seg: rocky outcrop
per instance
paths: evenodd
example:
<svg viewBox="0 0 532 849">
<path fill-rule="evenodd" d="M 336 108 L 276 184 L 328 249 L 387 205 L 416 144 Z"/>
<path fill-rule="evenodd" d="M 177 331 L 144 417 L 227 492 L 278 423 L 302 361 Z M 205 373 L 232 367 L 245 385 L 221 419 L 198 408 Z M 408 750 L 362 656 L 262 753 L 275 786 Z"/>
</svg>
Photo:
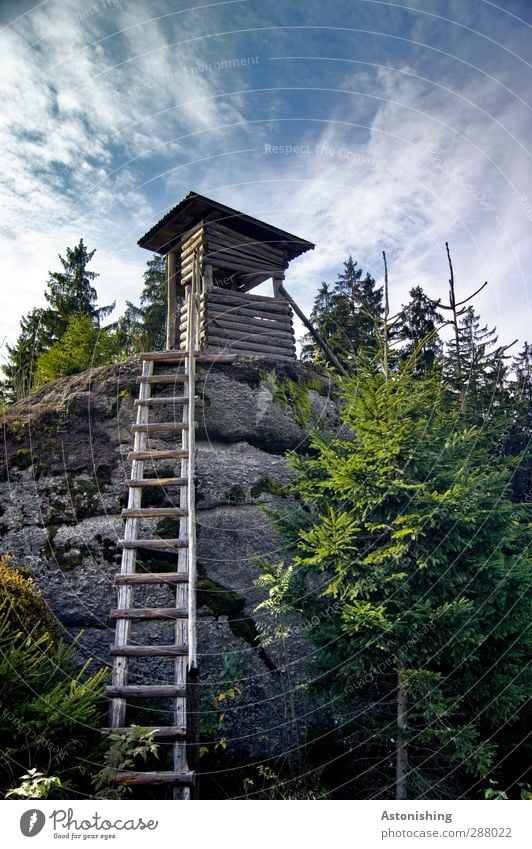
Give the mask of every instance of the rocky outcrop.
<svg viewBox="0 0 532 849">
<path fill-rule="evenodd" d="M 262 647 L 257 638 L 260 624 L 253 610 L 262 597 L 254 584 L 259 571 L 254 559 L 260 557 L 279 562 L 285 555 L 271 520 L 261 507 L 283 503 L 282 486 L 291 478 L 284 452 L 305 450 L 308 423 L 335 429 L 338 416 L 326 381 L 307 364 L 243 361 L 200 367 L 197 388 L 197 480 L 199 587 L 199 641 L 203 703 L 208 727 L 212 696 L 236 680 L 241 691 L 226 709 L 224 732 L 230 746 L 253 757 L 282 750 L 293 731 L 288 715 L 288 690 L 304 677 L 304 642 L 290 642 L 290 674 L 286 676 L 286 650 L 275 643 Z M 119 514 L 125 503 L 128 463 L 139 363 L 134 360 L 56 381 L 4 413 L 4 450 L 0 465 L 0 551 L 11 555 L 14 563 L 31 567 L 36 582 L 69 637 L 78 639 L 80 664 L 90 656 L 97 667 L 109 663 L 108 648 L 115 632 L 108 615 L 115 598 L 113 579 L 121 564 L 117 542 L 124 528 Z M 165 679 L 165 660 L 151 661 L 134 673 L 135 681 Z M 150 495 L 153 504 L 171 505 L 176 493 L 158 488 Z M 177 472 L 166 460 L 145 473 L 171 476 Z M 162 536 L 173 535 L 164 519 L 148 529 Z M 161 588 L 147 590 L 146 603 L 167 591 Z M 160 448 L 168 444 L 171 436 L 160 440 Z M 157 563 L 170 556 L 157 553 Z"/>
</svg>

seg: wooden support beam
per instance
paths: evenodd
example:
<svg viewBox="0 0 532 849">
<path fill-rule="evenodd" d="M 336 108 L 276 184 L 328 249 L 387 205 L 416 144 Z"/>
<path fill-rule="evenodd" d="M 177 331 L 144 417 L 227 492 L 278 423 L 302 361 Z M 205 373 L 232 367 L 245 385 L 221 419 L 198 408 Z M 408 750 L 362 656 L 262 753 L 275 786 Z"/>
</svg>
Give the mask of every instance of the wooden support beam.
<svg viewBox="0 0 532 849">
<path fill-rule="evenodd" d="M 321 335 L 312 324 L 293 299 L 287 292 L 282 283 L 278 292 L 289 302 L 295 312 L 318 344 L 322 349 L 331 363 L 344 376 L 348 375 L 347 371 L 339 361 Z"/>
<path fill-rule="evenodd" d="M 176 287 L 177 283 L 176 270 L 176 253 L 170 252 L 167 256 L 167 316 L 166 339 L 166 350 L 171 350 L 175 348 L 176 338 L 176 324 L 177 320 L 176 311 Z"/>
</svg>

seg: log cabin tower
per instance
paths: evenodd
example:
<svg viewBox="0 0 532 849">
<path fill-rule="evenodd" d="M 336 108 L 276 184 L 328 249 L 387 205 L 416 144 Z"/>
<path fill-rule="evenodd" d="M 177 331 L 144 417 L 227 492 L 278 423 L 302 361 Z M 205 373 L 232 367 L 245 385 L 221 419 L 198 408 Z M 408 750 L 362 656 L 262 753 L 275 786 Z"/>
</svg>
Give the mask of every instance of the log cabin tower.
<svg viewBox="0 0 532 849">
<path fill-rule="evenodd" d="M 290 260 L 315 247 L 312 243 L 191 191 L 179 204 L 172 209 L 139 240 L 138 246 L 167 257 L 168 288 L 167 351 L 186 347 L 187 321 L 186 306 L 178 314 L 176 294 L 178 287 L 187 287 L 192 281 L 194 272 L 199 273 L 201 300 L 199 336 L 200 349 L 206 353 L 230 353 L 242 356 L 269 357 L 282 360 L 294 360 L 296 356 L 292 307 L 283 289 L 284 276 Z M 271 279 L 274 289 L 270 296 L 252 294 L 253 288 Z"/>
</svg>

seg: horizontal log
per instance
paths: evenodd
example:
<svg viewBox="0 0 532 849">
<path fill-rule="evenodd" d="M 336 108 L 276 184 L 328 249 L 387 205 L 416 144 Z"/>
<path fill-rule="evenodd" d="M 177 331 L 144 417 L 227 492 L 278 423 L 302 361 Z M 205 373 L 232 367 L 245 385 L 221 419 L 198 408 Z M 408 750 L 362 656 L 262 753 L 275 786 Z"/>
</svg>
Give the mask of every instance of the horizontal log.
<svg viewBox="0 0 532 849">
<path fill-rule="evenodd" d="M 118 543 L 121 548 L 128 549 L 134 549 L 139 548 L 149 550 L 176 550 L 180 548 L 186 548 L 189 542 L 185 539 L 179 539 L 153 539 L 119 540 Z"/>
<path fill-rule="evenodd" d="M 111 619 L 116 620 L 122 619 L 135 620 L 181 619 L 188 618 L 188 608 L 131 608 L 129 609 L 112 609 L 110 613 Z"/>
<path fill-rule="evenodd" d="M 189 400 L 188 396 L 181 395 L 179 396 L 159 396 L 141 400 L 137 400 L 133 403 L 135 407 L 152 405 L 157 406 L 168 404 L 181 405 L 188 403 Z"/>
<path fill-rule="evenodd" d="M 126 646 L 110 645 L 110 656 L 138 657 L 145 657 L 184 656 L 188 655 L 188 647 L 185 645 L 130 645 Z"/>
<path fill-rule="evenodd" d="M 161 486 L 177 486 L 179 487 L 186 486 L 188 482 L 186 477 L 169 477 L 163 478 L 134 479 L 126 482 L 126 487 L 135 488 L 139 488 Z"/>
<path fill-rule="evenodd" d="M 148 785 L 171 784 L 189 786 L 194 784 L 194 772 L 135 772 L 129 771 L 113 773 L 110 779 L 115 783 L 129 785 Z"/>
<path fill-rule="evenodd" d="M 205 256 L 208 261 L 215 264 L 217 256 L 224 256 L 233 258 L 237 261 L 262 268 L 268 268 L 273 272 L 284 273 L 284 262 L 281 256 L 277 257 L 266 254 L 259 250 L 255 250 L 251 247 L 246 247 L 239 244 L 224 242 L 220 239 L 216 238 L 210 238 L 207 244 L 207 248 Z"/>
<path fill-rule="evenodd" d="M 278 319 L 279 318 L 291 319 L 292 314 L 289 307 L 279 306 L 272 307 L 272 304 L 259 305 L 252 303 L 246 304 L 242 302 L 238 303 L 217 297 L 215 298 L 209 298 L 207 305 L 208 310 L 224 311 L 234 315 L 259 319 L 262 315 L 266 318 Z"/>
<path fill-rule="evenodd" d="M 141 355 L 141 360 L 146 361 L 179 363 L 183 363 L 186 358 L 186 352 L 172 351 L 158 351 L 154 352 L 146 352 Z"/>
<path fill-rule="evenodd" d="M 212 337 L 245 342 L 282 348 L 287 348 L 295 351 L 295 340 L 293 334 L 286 334 L 282 336 L 275 337 L 271 337 L 262 333 L 252 332 L 242 332 L 232 329 L 230 331 L 213 324 L 207 331 L 208 338 Z"/>
<path fill-rule="evenodd" d="M 278 247 L 276 243 L 260 240 L 255 240 L 249 237 L 237 233 L 226 226 L 217 222 L 211 222 L 206 226 L 207 240 L 211 234 L 215 235 L 219 238 L 230 238 L 237 239 L 239 244 L 249 246 L 251 250 L 259 249 L 266 253 L 284 260 L 284 249 Z"/>
<path fill-rule="evenodd" d="M 289 302 L 283 298 L 277 298 L 270 296 L 256 295 L 252 295 L 248 293 L 242 293 L 232 290 L 227 290 L 219 287 L 215 287 L 208 293 L 208 298 L 209 300 L 219 294 L 223 295 L 224 297 L 239 301 L 248 301 L 255 302 L 258 304 L 264 304 L 268 303 L 274 305 L 281 305 L 289 308 Z"/>
<path fill-rule="evenodd" d="M 123 686 L 109 686 L 105 688 L 105 693 L 108 698 L 186 698 L 186 689 L 172 685 L 125 685 Z"/>
<path fill-rule="evenodd" d="M 240 322 L 251 325 L 258 326 L 271 326 L 272 328 L 279 329 L 291 328 L 293 324 L 291 315 L 280 314 L 276 312 L 256 311 L 251 306 L 247 311 L 250 315 L 241 315 L 239 311 L 241 308 L 232 306 L 218 307 L 208 302 L 204 320 L 219 319 L 232 322 Z"/>
<path fill-rule="evenodd" d="M 239 350 L 244 350 L 251 353 L 264 354 L 272 353 L 283 354 L 291 354 L 295 357 L 295 346 L 292 348 L 288 346 L 284 347 L 263 345 L 245 341 L 238 341 L 209 335 L 209 344 L 217 344 L 224 348 Z"/>
<path fill-rule="evenodd" d="M 257 262 L 238 260 L 226 254 L 218 253 L 209 255 L 209 262 L 217 268 L 240 272 L 244 275 L 249 274 L 258 275 L 256 274 L 263 274 L 266 280 L 280 269 L 274 268 L 265 268 L 263 263 Z"/>
<path fill-rule="evenodd" d="M 137 377 L 137 383 L 142 384 L 161 384 L 184 383 L 188 381 L 188 375 L 181 373 L 177 373 L 173 374 L 163 374 Z"/>
<path fill-rule="evenodd" d="M 185 449 L 174 449 L 166 450 L 152 449 L 154 450 L 139 451 L 135 451 L 128 453 L 127 458 L 128 461 L 141 461 L 152 460 L 175 459 L 184 459 L 188 457 L 188 451 Z"/>
<path fill-rule="evenodd" d="M 137 508 L 127 508 L 122 511 L 121 515 L 123 519 L 138 518 L 157 518 L 168 517 L 170 518 L 183 517 L 187 516 L 187 509 L 179 507 L 139 507 Z"/>
<path fill-rule="evenodd" d="M 136 424 L 131 427 L 132 433 L 150 433 L 160 431 L 167 431 L 188 430 L 188 424 L 175 422 L 151 422 L 153 423 L 140 424 Z"/>
<path fill-rule="evenodd" d="M 116 586 L 127 585 L 144 585 L 167 584 L 182 584 L 188 582 L 188 572 L 164 572 L 160 573 L 150 572 L 139 572 L 127 575 L 117 574 L 114 581 Z"/>
<path fill-rule="evenodd" d="M 286 338 L 290 338 L 293 342 L 294 338 L 293 330 L 291 326 L 279 328 L 272 324 L 265 322 L 257 322 L 252 325 L 248 324 L 244 321 L 240 322 L 231 322 L 224 319 L 216 318 L 209 318 L 206 323 L 206 329 L 214 327 L 223 329 L 227 331 L 259 336 L 266 335 L 271 337 Z"/>
<path fill-rule="evenodd" d="M 186 737 L 186 728 L 182 728 L 177 726 L 164 726 L 160 727 L 152 726 L 142 726 L 148 731 L 149 731 L 154 739 L 178 739 Z M 130 734 L 133 729 L 130 727 L 120 727 L 116 728 L 108 728 L 102 729 L 103 733 L 109 734 L 124 735 L 124 736 Z"/>
<path fill-rule="evenodd" d="M 252 357 L 255 358 L 265 358 L 275 360 L 281 362 L 292 362 L 297 359 L 295 353 L 286 351 L 288 352 L 281 354 L 265 353 L 254 351 L 239 350 L 237 354 L 235 354 L 235 360 L 237 361 L 242 358 Z M 207 349 L 214 354 L 218 353 L 222 354 L 227 349 L 221 343 L 219 347 L 215 342 L 211 346 L 211 342 L 209 339 Z"/>
</svg>

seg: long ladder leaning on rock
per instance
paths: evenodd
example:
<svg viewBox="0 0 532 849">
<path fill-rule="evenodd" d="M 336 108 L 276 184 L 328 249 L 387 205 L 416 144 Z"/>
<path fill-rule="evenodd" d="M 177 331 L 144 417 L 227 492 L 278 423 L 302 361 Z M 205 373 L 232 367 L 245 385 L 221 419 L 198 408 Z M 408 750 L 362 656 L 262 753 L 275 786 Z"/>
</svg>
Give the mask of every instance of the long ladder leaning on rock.
<svg viewBox="0 0 532 849">
<path fill-rule="evenodd" d="M 171 785 L 174 799 L 190 800 L 195 774 L 189 767 L 187 753 L 187 682 L 197 668 L 196 643 L 196 556 L 194 466 L 195 432 L 195 365 L 198 360 L 214 360 L 220 357 L 200 355 L 198 341 L 201 280 L 199 261 L 196 261 L 192 282 L 186 287 L 187 309 L 187 350 L 144 353 L 141 357 L 142 362 L 136 422 L 133 426 L 134 446 L 127 458 L 132 461 L 128 506 L 122 513 L 125 523 L 121 569 L 115 580 L 117 588 L 117 607 L 111 611 L 111 618 L 116 621 L 115 642 L 110 649 L 114 659 L 112 684 L 105 692 L 110 699 L 109 729 L 112 733 L 125 734 L 132 729 L 127 720 L 128 699 L 170 699 L 173 706 L 171 725 L 153 728 L 155 738 L 171 741 L 173 748 L 173 769 L 169 771 L 126 771 L 114 773 L 115 783 L 133 785 Z M 130 658 L 173 657 L 173 680 L 164 684 L 128 684 L 128 670 Z M 156 620 L 175 621 L 175 641 L 172 645 L 137 644 L 132 636 L 133 622 L 149 623 Z M 175 551 L 177 555 L 176 572 L 137 571 L 137 553 L 139 549 Z M 135 590 L 150 585 L 160 585 L 175 589 L 175 607 L 135 608 Z M 179 533 L 174 539 L 139 538 L 139 524 L 143 519 L 167 518 L 179 523 Z M 143 488 L 152 486 L 177 487 L 180 493 L 179 507 L 142 507 Z M 144 478 L 145 461 L 181 460 L 181 477 Z M 160 431 L 181 432 L 181 447 L 162 450 L 150 448 L 150 436 Z M 175 420 L 149 422 L 150 407 L 172 406 Z M 171 395 L 152 395 L 152 389 L 167 385 L 175 387 Z M 166 373 L 155 373 L 156 364 L 164 364 Z M 176 410 L 182 410 L 181 421 L 177 421 Z M 177 386 L 183 386 L 182 394 L 177 394 Z"/>
</svg>

